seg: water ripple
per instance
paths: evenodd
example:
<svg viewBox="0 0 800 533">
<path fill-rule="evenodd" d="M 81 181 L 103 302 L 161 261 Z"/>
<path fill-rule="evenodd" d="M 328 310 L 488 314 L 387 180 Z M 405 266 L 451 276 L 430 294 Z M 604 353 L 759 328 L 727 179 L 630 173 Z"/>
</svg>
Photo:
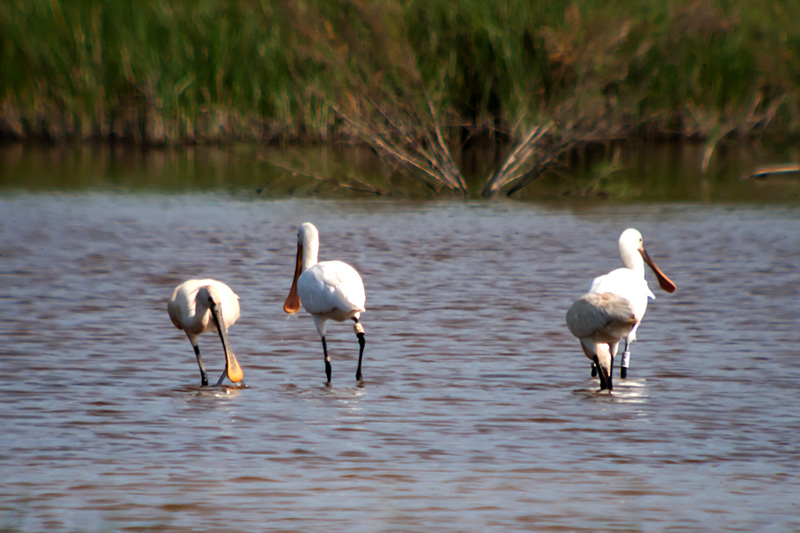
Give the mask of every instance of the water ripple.
<svg viewBox="0 0 800 533">
<path fill-rule="evenodd" d="M 797 311 L 799 288 L 800 217 L 795 209 L 694 206 L 619 206 L 574 212 L 518 203 L 252 201 L 213 195 L 120 196 L 96 194 L 0 197 L 2 271 L 0 416 L 4 431 L 0 528 L 19 531 L 244 529 L 353 531 L 604 530 L 796 530 L 800 420 Z M 629 380 L 617 380 L 614 394 L 599 393 L 584 356 L 564 325 L 564 311 L 596 275 L 619 266 L 615 239 L 629 225 L 641 230 L 654 257 L 680 288 L 674 295 L 658 293 L 638 334 Z M 346 260 L 361 270 L 367 289 L 365 383 L 354 381 L 358 347 L 350 325 L 330 324 L 328 341 L 333 360 L 333 386 L 325 387 L 321 345 L 309 316 L 286 317 L 280 309 L 291 279 L 296 224 L 313 219 L 322 234 L 321 258 Z M 174 286 L 187 277 L 223 278 L 242 298 L 242 317 L 229 334 L 244 370 L 246 386 L 201 387 L 191 345 L 168 321 L 164 303 Z M 223 370 L 219 341 L 209 334 L 199 340 L 210 375 Z"/>
</svg>

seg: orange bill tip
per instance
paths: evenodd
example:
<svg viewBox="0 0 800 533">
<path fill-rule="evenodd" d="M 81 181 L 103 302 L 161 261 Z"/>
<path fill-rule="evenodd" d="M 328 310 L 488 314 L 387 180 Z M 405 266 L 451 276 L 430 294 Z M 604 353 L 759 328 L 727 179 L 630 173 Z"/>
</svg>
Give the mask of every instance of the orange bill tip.
<svg viewBox="0 0 800 533">
<path fill-rule="evenodd" d="M 286 299 L 283 306 L 284 311 L 289 314 L 293 314 L 299 311 L 301 305 L 299 297 L 297 293 L 296 286 L 293 285 L 292 289 Z"/>
<path fill-rule="evenodd" d="M 227 375 L 230 381 L 234 383 L 240 382 L 243 378 L 243 373 L 242 369 L 237 360 L 233 352 L 229 352 L 228 354 Z"/>
<path fill-rule="evenodd" d="M 676 284 L 671 281 L 660 269 L 650 257 L 648 253 L 644 249 L 640 249 L 639 251 L 644 260 L 654 273 L 662 290 L 670 293 L 674 292 L 677 288 Z"/>
</svg>

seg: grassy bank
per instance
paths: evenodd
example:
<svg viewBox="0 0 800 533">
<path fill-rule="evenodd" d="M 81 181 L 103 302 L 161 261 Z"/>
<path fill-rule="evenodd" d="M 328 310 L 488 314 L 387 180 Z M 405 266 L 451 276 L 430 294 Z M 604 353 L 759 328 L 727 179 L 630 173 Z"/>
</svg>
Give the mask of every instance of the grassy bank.
<svg viewBox="0 0 800 533">
<path fill-rule="evenodd" d="M 543 1 L 353 0 L 175 0 L 102 1 L 12 0 L 0 4 L 0 136 L 7 138 L 120 138 L 146 143 L 228 140 L 262 141 L 321 140 L 354 136 L 353 125 L 341 116 L 362 116 L 377 112 L 369 97 L 402 111 L 433 104 L 448 134 L 460 140 L 474 135 L 518 139 L 530 125 L 552 120 L 559 130 L 570 129 L 585 139 L 654 138 L 717 138 L 765 133 L 798 134 L 800 122 L 800 3 L 709 0 L 678 2 L 627 0 L 612 3 Z"/>
</svg>

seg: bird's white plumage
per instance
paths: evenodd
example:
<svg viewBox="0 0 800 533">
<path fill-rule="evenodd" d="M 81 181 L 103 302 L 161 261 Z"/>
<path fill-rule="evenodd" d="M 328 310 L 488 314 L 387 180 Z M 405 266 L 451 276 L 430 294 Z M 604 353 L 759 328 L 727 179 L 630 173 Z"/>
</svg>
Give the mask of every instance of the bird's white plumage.
<svg viewBox="0 0 800 533">
<path fill-rule="evenodd" d="M 618 243 L 621 258 L 625 266 L 614 270 L 605 275 L 594 278 L 589 290 L 590 293 L 611 293 L 621 296 L 630 302 L 636 317 L 636 324 L 628 337 L 628 342 L 636 341 L 636 331 L 645 314 L 649 299 L 656 299 L 649 287 L 645 275 L 645 264 L 643 256 L 639 249 L 643 250 L 643 240 L 641 235 L 637 230 L 630 228 L 621 233 Z"/>
<path fill-rule="evenodd" d="M 226 366 L 217 384 L 221 384 L 226 375 L 232 382 L 241 381 L 243 374 L 229 343 L 227 331 L 238 319 L 240 315 L 239 297 L 224 283 L 211 279 L 187 280 L 175 288 L 168 302 L 167 309 L 172 322 L 179 329 L 185 332 L 194 349 L 201 375 L 203 385 L 209 383 L 197 341 L 199 335 L 206 332 L 215 332 L 219 334 L 226 357 Z"/>
<path fill-rule="evenodd" d="M 349 265 L 340 261 L 328 261 L 318 262 L 319 236 L 317 228 L 312 223 L 303 223 L 298 232 L 298 243 L 301 249 L 302 272 L 297 279 L 297 291 L 302 307 L 314 317 L 314 321 L 320 335 L 325 335 L 325 322 L 329 319 L 342 321 L 352 318 L 360 319 L 360 314 L 365 311 L 365 291 L 363 282 L 357 271 Z"/>
<path fill-rule="evenodd" d="M 302 305 L 306 311 L 313 315 L 319 315 L 336 320 L 342 321 L 352 317 L 359 317 L 360 313 L 365 312 L 365 292 L 363 282 L 357 271 L 349 265 L 340 261 L 325 261 L 314 265 L 302 273 L 299 279 L 297 288 Z"/>
<path fill-rule="evenodd" d="M 625 337 L 626 341 L 620 376 L 626 377 L 630 354 L 629 346 L 636 338 L 636 332 L 645 314 L 649 298 L 655 298 L 645 279 L 645 263 L 651 268 L 661 288 L 668 292 L 675 292 L 676 286 L 657 266 L 645 251 L 641 234 L 633 228 L 628 228 L 621 234 L 617 244 L 624 266 L 594 279 L 587 294 L 573 304 L 567 315 L 567 321 L 571 332 L 580 339 L 585 354 L 591 359 L 599 358 L 599 367 L 609 370 L 601 378 L 601 388 L 612 388 L 611 371 L 619 342 Z M 619 321 L 629 312 L 629 320 Z M 600 324 L 604 329 L 593 329 Z"/>
<path fill-rule="evenodd" d="M 359 342 L 359 361 L 355 379 L 362 380 L 361 365 L 365 341 L 365 335 L 363 325 L 359 323 L 360 314 L 365 311 L 365 291 L 363 282 L 357 271 L 349 265 L 340 261 L 330 261 L 318 262 L 319 236 L 317 228 L 312 223 L 304 223 L 299 227 L 297 258 L 292 286 L 283 307 L 285 312 L 292 314 L 298 311 L 301 306 L 311 315 L 322 342 L 328 383 L 331 379 L 331 367 L 325 338 L 327 321 L 331 319 L 337 321 L 354 320 L 354 330 Z"/>
<path fill-rule="evenodd" d="M 217 332 L 217 327 L 211 317 L 211 313 L 205 299 L 197 297 L 200 290 L 204 288 L 216 293 L 220 300 L 223 322 L 226 328 L 231 327 L 240 317 L 239 297 L 224 283 L 211 279 L 197 279 L 186 281 L 175 288 L 168 302 L 168 313 L 174 325 L 185 332 L 191 338 L 206 332 Z"/>
<path fill-rule="evenodd" d="M 619 268 L 605 275 L 595 278 L 590 288 L 590 294 L 611 293 L 626 299 L 630 304 L 636 318 L 637 326 L 641 322 L 645 314 L 649 298 L 655 299 L 655 296 L 649 288 L 642 269 L 641 275 L 635 270 L 627 268 Z M 633 342 L 635 338 L 635 328 L 631 333 L 629 341 Z"/>
</svg>

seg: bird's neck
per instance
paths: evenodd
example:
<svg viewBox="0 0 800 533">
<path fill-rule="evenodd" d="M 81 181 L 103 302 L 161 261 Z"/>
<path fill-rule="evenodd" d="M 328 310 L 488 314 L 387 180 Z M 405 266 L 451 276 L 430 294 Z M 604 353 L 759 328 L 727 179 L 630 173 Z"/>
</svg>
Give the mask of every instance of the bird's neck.
<svg viewBox="0 0 800 533">
<path fill-rule="evenodd" d="M 313 240 L 310 239 L 303 243 L 303 253 L 302 270 L 305 271 L 318 263 L 318 254 L 319 244 Z"/>
<path fill-rule="evenodd" d="M 628 251 L 630 250 L 621 250 L 621 257 L 625 267 L 633 271 L 639 276 L 644 277 L 644 261 L 638 250 Z"/>
</svg>

